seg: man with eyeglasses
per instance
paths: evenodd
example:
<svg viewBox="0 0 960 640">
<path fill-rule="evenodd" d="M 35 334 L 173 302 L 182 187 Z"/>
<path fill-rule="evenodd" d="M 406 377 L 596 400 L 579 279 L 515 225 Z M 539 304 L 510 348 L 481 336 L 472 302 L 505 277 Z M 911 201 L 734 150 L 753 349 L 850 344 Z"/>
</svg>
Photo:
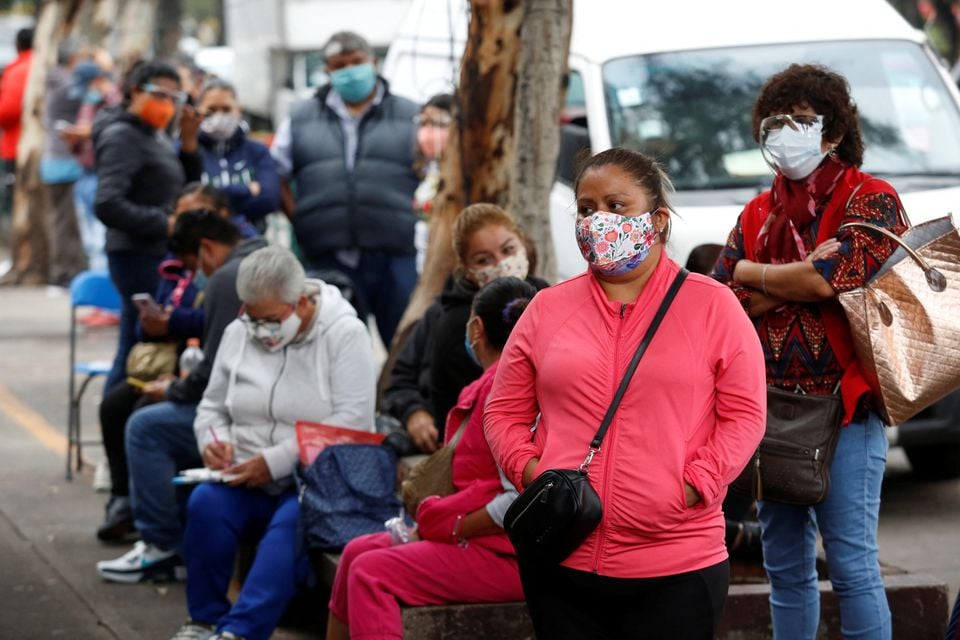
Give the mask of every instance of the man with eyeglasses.
<svg viewBox="0 0 960 640">
<path fill-rule="evenodd" d="M 199 180 L 202 172 L 202 160 L 197 152 L 196 133 L 198 122 L 192 108 L 184 111 L 181 119 L 182 143 L 178 153 L 165 131 L 185 101 L 185 95 L 180 89 L 180 77 L 175 69 L 164 63 L 150 62 L 135 68 L 125 83 L 123 104 L 120 108 L 103 110 L 93 124 L 93 139 L 98 183 L 93 212 L 107 226 L 106 249 L 109 273 L 122 298 L 122 306 L 118 346 L 112 369 L 105 384 L 107 389 L 126 378 L 126 358 L 135 341 L 135 329 L 138 313 L 131 300 L 132 294 L 156 292 L 159 276 L 158 268 L 167 248 L 168 215 L 185 181 Z"/>
<path fill-rule="evenodd" d="M 384 343 L 389 345 L 416 282 L 413 199 L 419 180 L 414 168 L 417 104 L 390 93 L 387 82 L 377 75 L 373 50 L 365 39 L 351 31 L 334 34 L 323 48 L 330 83 L 320 88 L 316 95 L 293 106 L 290 117 L 279 126 L 271 152 L 286 183 L 282 189 L 284 211 L 290 216 L 308 270 L 341 271 L 352 280 L 358 299 L 358 312 L 362 319 L 372 312 Z M 290 193 L 290 184 L 296 187 L 296 203 Z"/>
</svg>

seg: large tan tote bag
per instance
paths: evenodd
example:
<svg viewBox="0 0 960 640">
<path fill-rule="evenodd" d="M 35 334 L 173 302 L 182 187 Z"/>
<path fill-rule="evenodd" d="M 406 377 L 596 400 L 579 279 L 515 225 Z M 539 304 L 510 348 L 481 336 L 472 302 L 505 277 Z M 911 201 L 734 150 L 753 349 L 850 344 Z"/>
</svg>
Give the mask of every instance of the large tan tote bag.
<svg viewBox="0 0 960 640">
<path fill-rule="evenodd" d="M 913 227 L 903 212 L 908 228 L 901 237 L 886 229 L 866 223 L 847 223 L 839 228 L 860 227 L 885 235 L 900 246 L 864 287 L 839 294 L 838 298 L 849 321 L 856 351 L 862 371 L 873 392 L 879 414 L 889 426 L 900 424 L 960 387 L 960 235 L 951 214 Z"/>
</svg>

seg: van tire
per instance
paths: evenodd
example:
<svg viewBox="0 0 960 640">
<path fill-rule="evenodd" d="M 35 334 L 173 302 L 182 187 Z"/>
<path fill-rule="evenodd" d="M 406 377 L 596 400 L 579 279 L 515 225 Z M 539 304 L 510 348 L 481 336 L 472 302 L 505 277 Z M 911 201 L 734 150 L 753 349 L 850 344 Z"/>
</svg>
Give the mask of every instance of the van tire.
<svg viewBox="0 0 960 640">
<path fill-rule="evenodd" d="M 912 467 L 914 475 L 923 480 L 944 480 L 960 477 L 960 444 L 940 444 L 936 445 L 916 446 L 904 447 L 905 453 Z"/>
</svg>

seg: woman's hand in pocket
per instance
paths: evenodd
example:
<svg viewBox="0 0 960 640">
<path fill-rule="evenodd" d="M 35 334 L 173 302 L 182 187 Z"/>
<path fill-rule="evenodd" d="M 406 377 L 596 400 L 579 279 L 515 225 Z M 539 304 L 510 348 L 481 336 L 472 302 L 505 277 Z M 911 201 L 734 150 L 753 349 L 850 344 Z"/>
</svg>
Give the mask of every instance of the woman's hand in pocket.
<svg viewBox="0 0 960 640">
<path fill-rule="evenodd" d="M 698 491 L 690 484 L 684 481 L 685 502 L 687 508 L 691 508 L 700 502 L 702 498 Z"/>
</svg>

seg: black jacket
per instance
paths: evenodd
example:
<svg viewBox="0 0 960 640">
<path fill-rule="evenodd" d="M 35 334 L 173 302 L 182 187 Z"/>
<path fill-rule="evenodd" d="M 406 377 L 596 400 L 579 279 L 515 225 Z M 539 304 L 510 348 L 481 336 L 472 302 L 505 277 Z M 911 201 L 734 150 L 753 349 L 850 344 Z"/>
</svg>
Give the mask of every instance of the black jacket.
<svg viewBox="0 0 960 640">
<path fill-rule="evenodd" d="M 291 112 L 291 149 L 293 176 L 296 182 L 297 201 L 293 224 L 299 245 L 308 258 L 315 258 L 334 251 L 355 248 L 384 251 L 393 254 L 414 254 L 413 238 L 416 217 L 413 211 L 413 195 L 420 181 L 413 167 L 417 128 L 413 121 L 419 110 L 415 103 L 386 91 L 382 101 L 368 110 L 360 122 L 356 157 L 352 172 L 346 169 L 343 129 L 339 117 L 325 102 L 331 89 L 329 85 L 318 90 L 316 95 L 295 105 Z"/>
<path fill-rule="evenodd" d="M 400 349 L 391 372 L 390 385 L 383 394 L 382 410 L 398 420 L 406 427 L 406 422 L 410 415 L 418 410 L 425 410 L 435 418 L 434 408 L 430 398 L 431 373 L 430 366 L 433 355 L 433 333 L 437 320 L 444 310 L 438 297 L 426 311 L 423 316 L 414 326 L 409 336 Z"/>
<path fill-rule="evenodd" d="M 430 400 L 433 404 L 435 421 L 442 440 L 447 414 L 456 405 L 462 389 L 481 376 L 483 370 L 467 354 L 464 343 L 467 322 L 469 318 L 473 299 L 479 289 L 475 285 L 461 276 L 454 276 L 448 280 L 440 297 L 441 312 L 435 321 L 433 331 L 433 347 L 430 370 Z M 529 276 L 526 280 L 539 290 L 549 286 L 545 281 Z"/>
<path fill-rule="evenodd" d="M 204 356 L 203 360 L 186 378 L 174 381 L 167 390 L 167 400 L 183 404 L 198 404 L 202 398 L 210 376 L 218 347 L 225 329 L 239 314 L 241 303 L 237 293 L 236 286 L 239 265 L 243 258 L 256 250 L 267 246 L 267 242 L 260 235 L 243 241 L 234 248 L 224 263 L 210 278 L 204 290 L 204 332 L 202 337 Z"/>
<path fill-rule="evenodd" d="M 126 252 L 144 255 L 162 256 L 166 253 L 168 228 L 167 214 L 171 212 L 185 180 L 199 180 L 202 172 L 202 161 L 198 154 L 177 153 L 166 136 L 124 109 L 102 109 L 94 123 L 93 136 L 98 183 L 94 206 L 95 215 L 107 226 L 106 252 Z"/>
</svg>

